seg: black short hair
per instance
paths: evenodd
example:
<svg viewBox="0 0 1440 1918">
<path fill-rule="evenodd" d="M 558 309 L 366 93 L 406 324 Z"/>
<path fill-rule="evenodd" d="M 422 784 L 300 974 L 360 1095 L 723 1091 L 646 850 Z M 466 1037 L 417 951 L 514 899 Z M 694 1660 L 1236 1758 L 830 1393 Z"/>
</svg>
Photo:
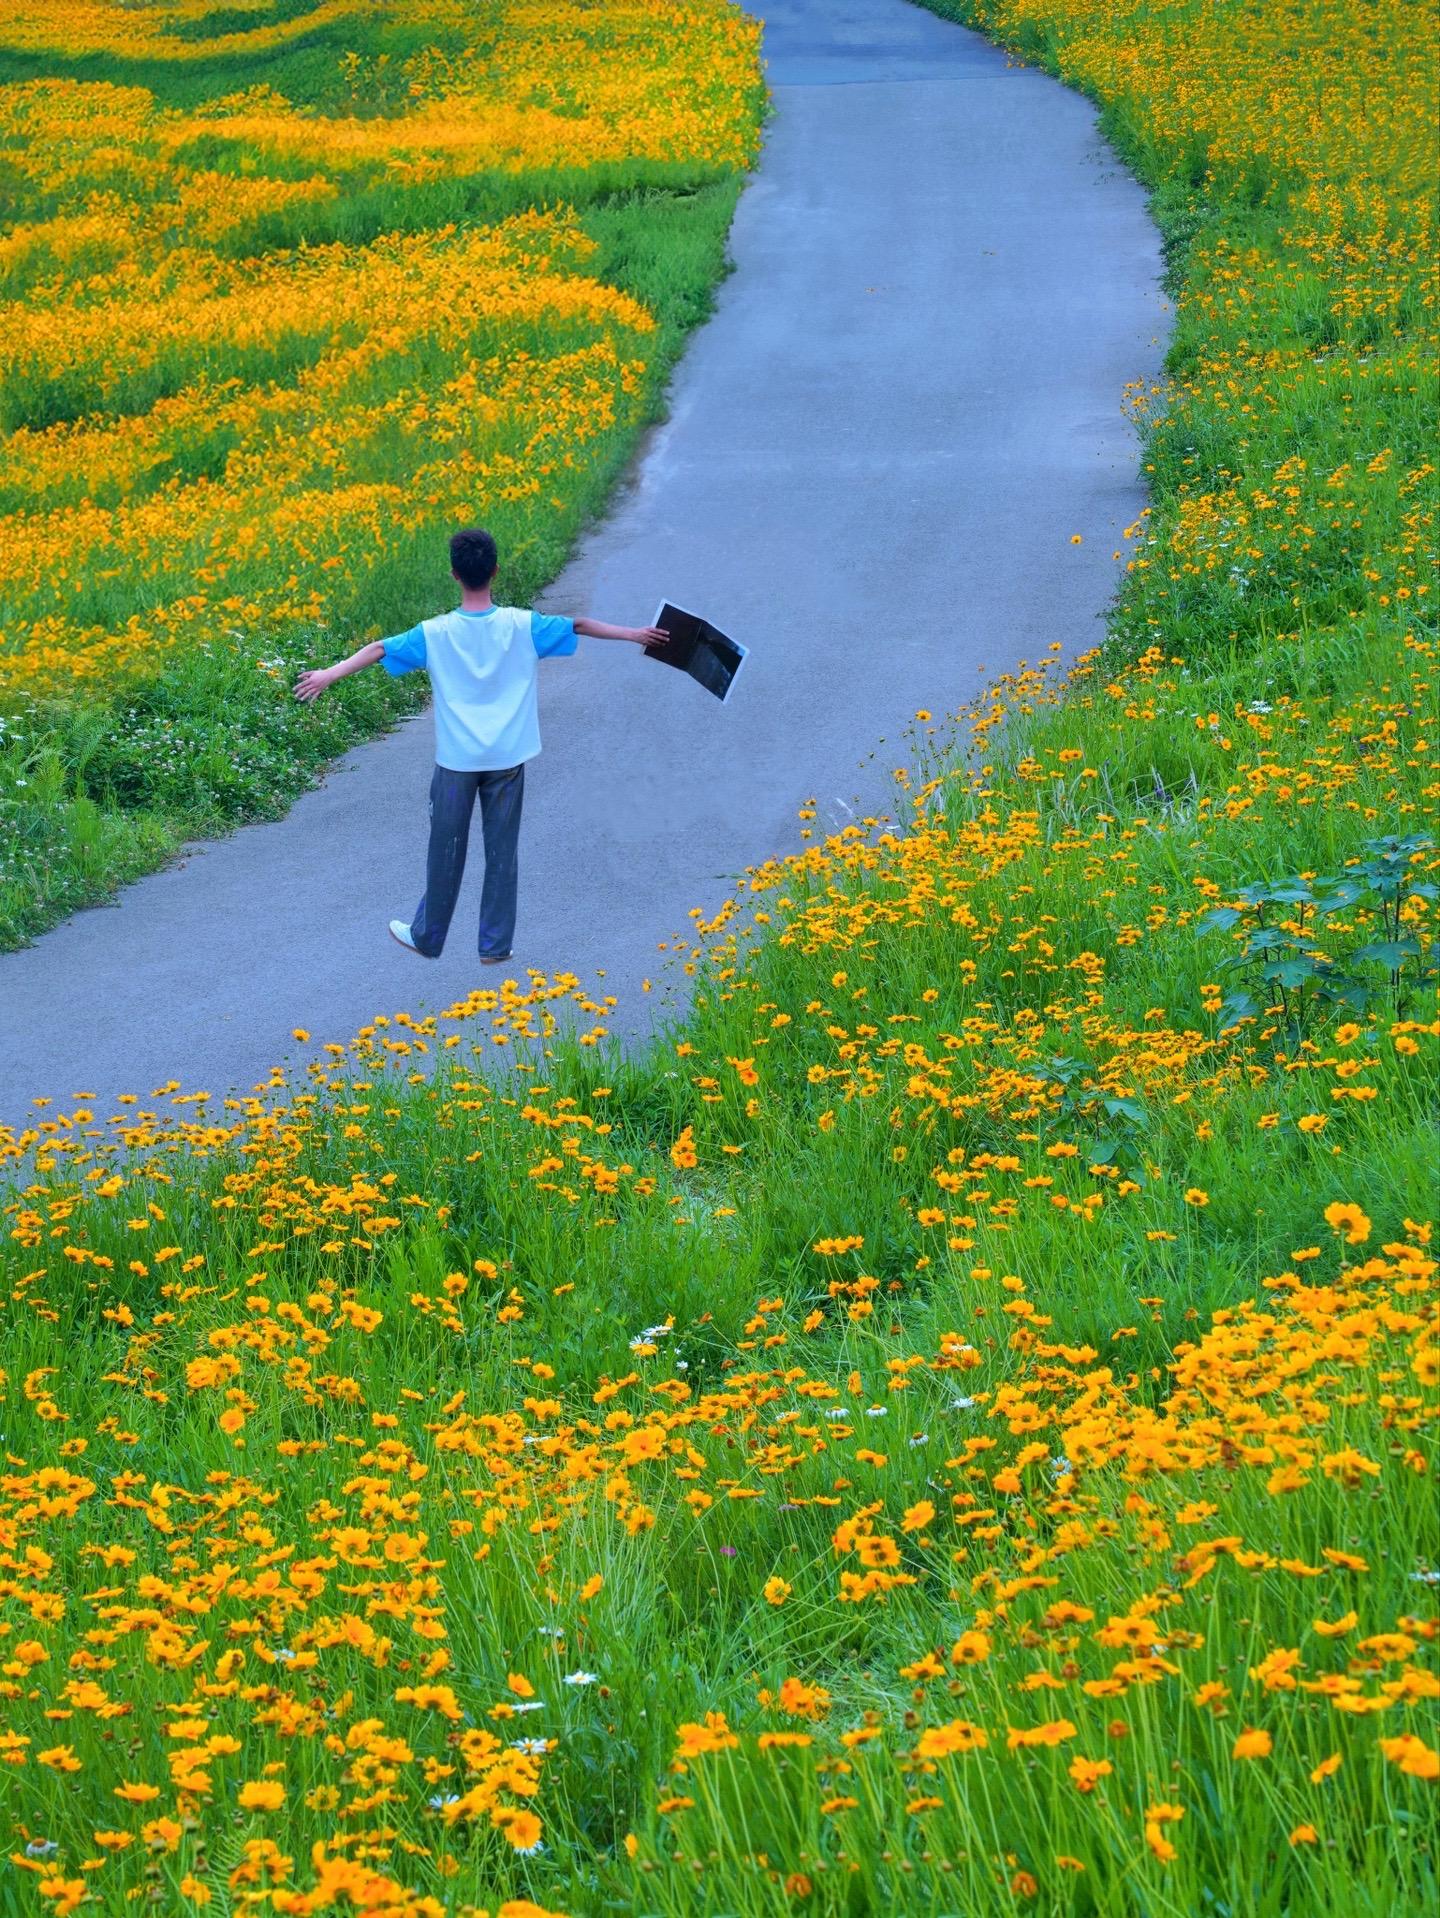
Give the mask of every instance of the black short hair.
<svg viewBox="0 0 1440 1918">
<path fill-rule="evenodd" d="M 488 585 L 497 570 L 498 558 L 496 542 L 489 532 L 479 527 L 469 527 L 457 531 L 450 537 L 449 548 L 452 572 L 465 589 L 478 590 Z"/>
</svg>

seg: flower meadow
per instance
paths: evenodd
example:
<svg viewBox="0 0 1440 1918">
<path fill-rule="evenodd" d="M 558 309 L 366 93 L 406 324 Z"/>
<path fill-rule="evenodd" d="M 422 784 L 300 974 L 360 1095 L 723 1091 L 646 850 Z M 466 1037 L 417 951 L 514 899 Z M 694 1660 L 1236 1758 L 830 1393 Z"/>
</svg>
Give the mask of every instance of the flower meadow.
<svg viewBox="0 0 1440 1918">
<path fill-rule="evenodd" d="M 755 152 L 760 106 L 756 24 L 722 0 L 555 5 L 518 1 L 212 1 L 20 0 L 0 22 L 0 135 L 7 226 L 0 242 L 0 604 L 0 946 L 19 944 L 57 917 L 160 861 L 183 838 L 279 811 L 336 751 L 409 709 L 414 696 L 375 686 L 318 720 L 284 705 L 283 684 L 339 644 L 395 630 L 449 587 L 434 559 L 433 525 L 487 516 L 506 550 L 507 589 L 523 601 L 550 578 L 652 415 L 682 334 L 707 308 L 741 171 Z"/>
<path fill-rule="evenodd" d="M 611 1045 L 608 1002 L 571 975 L 504 980 L 431 1019 L 387 1013 L 298 1079 L 225 1101 L 170 1083 L 101 1113 L 80 1102 L 10 1135 L 0 1417 L 0 1744 L 9 1838 L 3 1909 L 422 1913 L 869 1914 L 1422 1914 L 1437 1901 L 1440 1310 L 1436 1248 L 1438 651 L 1433 616 L 1428 180 L 1419 167 L 1435 43 L 1418 8 L 1025 1 L 964 15 L 1097 94 L 1167 233 L 1178 326 L 1166 384 L 1133 393 L 1151 484 L 1105 647 L 1071 667 L 1027 666 L 945 721 L 919 713 L 894 812 L 760 866 L 656 960 L 693 974 L 694 1011 L 644 1052 Z M 82 10 L 106 60 L 146 39 L 146 14 Z"/>
</svg>

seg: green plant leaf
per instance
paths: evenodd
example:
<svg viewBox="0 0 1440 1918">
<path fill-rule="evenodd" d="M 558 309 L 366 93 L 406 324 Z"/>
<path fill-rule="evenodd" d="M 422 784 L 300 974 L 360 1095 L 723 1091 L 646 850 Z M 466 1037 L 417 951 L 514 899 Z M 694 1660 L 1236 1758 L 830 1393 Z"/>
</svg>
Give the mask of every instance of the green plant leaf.
<svg viewBox="0 0 1440 1918">
<path fill-rule="evenodd" d="M 1419 956 L 1420 949 L 1419 942 L 1413 938 L 1407 937 L 1396 940 L 1374 942 L 1358 949 L 1351 956 L 1354 961 L 1373 961 L 1383 964 L 1393 972 L 1399 972 L 1406 959 Z"/>
<path fill-rule="evenodd" d="M 1223 906 L 1212 909 L 1195 922 L 1194 930 L 1198 934 L 1204 934 L 1214 930 L 1226 930 L 1234 926 L 1243 916 L 1242 912 L 1236 907 Z"/>
</svg>

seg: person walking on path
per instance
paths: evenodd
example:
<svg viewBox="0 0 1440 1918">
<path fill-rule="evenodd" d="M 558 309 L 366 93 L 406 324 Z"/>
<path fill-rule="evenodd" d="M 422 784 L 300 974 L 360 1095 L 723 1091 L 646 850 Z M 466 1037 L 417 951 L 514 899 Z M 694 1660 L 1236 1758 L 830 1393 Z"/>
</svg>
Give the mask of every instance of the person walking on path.
<svg viewBox="0 0 1440 1918">
<path fill-rule="evenodd" d="M 478 937 L 480 962 L 492 965 L 510 959 L 517 911 L 517 851 L 526 763 L 540 752 L 537 687 L 539 658 L 572 655 L 580 636 L 658 646 L 669 638 L 662 630 L 611 625 L 587 617 L 574 620 L 494 604 L 491 589 L 498 563 L 496 542 L 483 528 L 456 531 L 449 543 L 452 574 L 461 588 L 460 608 L 383 641 L 372 642 L 330 667 L 300 674 L 294 697 L 310 704 L 336 681 L 379 662 L 394 677 L 423 667 L 431 676 L 437 757 L 430 789 L 430 829 L 425 891 L 410 923 L 392 919 L 388 929 L 397 942 L 424 958 L 437 958 L 443 949 L 464 872 L 473 807 L 480 801 L 485 862 Z"/>
</svg>

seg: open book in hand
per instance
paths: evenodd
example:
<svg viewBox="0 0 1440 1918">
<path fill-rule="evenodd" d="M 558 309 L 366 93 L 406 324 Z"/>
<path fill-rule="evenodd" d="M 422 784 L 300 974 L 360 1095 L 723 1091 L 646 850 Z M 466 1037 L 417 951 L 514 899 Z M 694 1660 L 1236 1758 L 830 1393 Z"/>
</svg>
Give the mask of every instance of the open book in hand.
<svg viewBox="0 0 1440 1918">
<path fill-rule="evenodd" d="M 669 634 L 668 645 L 644 648 L 647 657 L 685 672 L 723 702 L 727 698 L 749 649 L 730 638 L 703 618 L 665 602 L 652 623 Z"/>
</svg>

